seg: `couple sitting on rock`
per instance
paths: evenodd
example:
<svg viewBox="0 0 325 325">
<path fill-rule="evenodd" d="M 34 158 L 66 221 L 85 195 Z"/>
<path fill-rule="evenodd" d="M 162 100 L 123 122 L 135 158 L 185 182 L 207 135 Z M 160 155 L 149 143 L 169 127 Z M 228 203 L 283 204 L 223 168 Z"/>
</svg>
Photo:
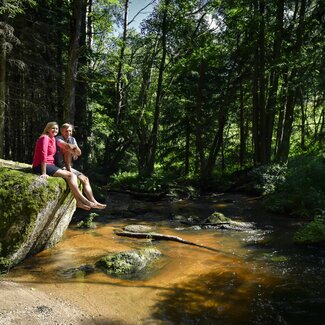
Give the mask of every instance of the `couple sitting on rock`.
<svg viewBox="0 0 325 325">
<path fill-rule="evenodd" d="M 81 151 L 74 137 L 72 137 L 73 127 L 71 124 L 66 123 L 61 126 L 61 136 L 58 136 L 59 127 L 56 122 L 48 122 L 43 132 L 36 142 L 32 167 L 34 172 L 40 175 L 41 178 L 47 178 L 48 176 L 61 177 L 66 180 L 71 191 L 77 202 L 77 207 L 87 210 L 92 208 L 99 209 L 105 209 L 106 205 L 100 203 L 95 199 L 88 179 L 85 175 L 71 167 L 71 159 L 76 159 L 81 155 Z M 78 186 L 78 178 L 82 184 L 84 195 L 80 190 Z"/>
</svg>

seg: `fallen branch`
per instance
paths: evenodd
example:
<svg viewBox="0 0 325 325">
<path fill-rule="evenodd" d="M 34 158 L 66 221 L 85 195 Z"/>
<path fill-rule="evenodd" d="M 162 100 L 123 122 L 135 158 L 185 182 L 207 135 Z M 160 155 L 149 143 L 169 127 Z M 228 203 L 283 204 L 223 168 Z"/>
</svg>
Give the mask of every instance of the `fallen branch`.
<svg viewBox="0 0 325 325">
<path fill-rule="evenodd" d="M 185 244 L 199 247 L 207 249 L 213 251 L 222 253 L 226 253 L 220 250 L 203 245 L 198 244 L 190 241 L 185 240 L 177 236 L 167 235 L 156 233 L 141 233 L 137 232 L 121 231 L 115 231 L 115 234 L 119 236 L 131 237 L 136 238 L 143 238 L 157 240 L 166 240 L 173 241 Z"/>
</svg>

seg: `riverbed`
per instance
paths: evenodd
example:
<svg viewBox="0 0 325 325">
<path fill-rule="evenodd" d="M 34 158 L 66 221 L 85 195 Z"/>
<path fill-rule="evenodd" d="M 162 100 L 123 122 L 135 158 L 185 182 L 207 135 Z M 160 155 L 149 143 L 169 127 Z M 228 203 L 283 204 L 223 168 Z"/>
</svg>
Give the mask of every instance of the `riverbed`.
<svg viewBox="0 0 325 325">
<path fill-rule="evenodd" d="M 190 200 L 150 202 L 134 208 L 132 216 L 121 213 L 101 215 L 96 222 L 96 229 L 76 229 L 76 223 L 72 223 L 59 244 L 25 260 L 5 275 L 1 276 L 1 280 L 10 281 L 32 292 L 35 296 L 44 294 L 70 306 L 72 311 L 80 311 L 79 317 L 75 312 L 68 323 L 75 324 L 320 324 L 325 323 L 325 252 L 319 248 L 295 246 L 292 242 L 292 234 L 302 223 L 289 216 L 277 216 L 269 214 L 259 207 L 257 199 L 239 194 L 217 194 Z M 69 277 L 69 270 L 85 265 L 92 265 L 104 255 L 153 245 L 164 254 L 153 272 L 128 279 L 118 279 L 98 271 Z M 254 225 L 245 231 L 204 229 L 196 230 L 184 224 L 175 224 L 171 219 L 171 214 L 206 217 L 214 211 L 219 211 L 235 220 L 246 221 Z M 131 224 L 151 225 L 155 231 L 163 234 L 174 235 L 195 243 L 213 248 L 217 251 L 182 244 L 177 242 L 119 237 L 113 231 Z M 41 307 L 50 314 L 52 301 L 39 301 L 30 307 L 37 311 Z M 34 324 L 51 324 L 44 313 Z M 56 324 L 64 324 L 63 313 L 62 320 L 58 319 Z M 0 311 L 10 313 L 10 305 L 5 309 Z M 23 304 L 15 308 L 27 309 Z"/>
</svg>

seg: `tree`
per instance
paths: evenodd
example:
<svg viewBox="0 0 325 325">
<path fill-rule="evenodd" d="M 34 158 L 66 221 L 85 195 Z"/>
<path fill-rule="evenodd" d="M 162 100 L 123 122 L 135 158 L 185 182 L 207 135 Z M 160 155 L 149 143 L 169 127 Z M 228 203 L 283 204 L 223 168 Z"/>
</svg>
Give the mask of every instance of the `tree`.
<svg viewBox="0 0 325 325">
<path fill-rule="evenodd" d="M 66 67 L 65 80 L 65 84 L 63 120 L 69 122 L 73 124 L 75 117 L 75 96 L 76 82 L 78 70 L 78 62 L 80 54 L 80 44 L 81 26 L 85 26 L 85 23 L 83 21 L 85 18 L 85 14 L 83 13 L 85 9 L 84 0 L 76 0 L 72 1 L 73 11 L 71 19 L 70 42 L 69 46 L 68 59 Z"/>
<path fill-rule="evenodd" d="M 35 2 L 32 0 L 18 0 L 14 1 L 10 0 L 4 0 L 0 8 L 0 157 L 3 157 L 4 153 L 5 127 L 6 96 L 6 70 L 8 55 L 11 51 L 13 47 L 13 44 L 17 44 L 19 41 L 14 35 L 14 29 L 8 22 L 8 18 L 14 18 L 18 14 L 24 12 L 23 8 L 24 4 L 32 4 Z"/>
</svg>

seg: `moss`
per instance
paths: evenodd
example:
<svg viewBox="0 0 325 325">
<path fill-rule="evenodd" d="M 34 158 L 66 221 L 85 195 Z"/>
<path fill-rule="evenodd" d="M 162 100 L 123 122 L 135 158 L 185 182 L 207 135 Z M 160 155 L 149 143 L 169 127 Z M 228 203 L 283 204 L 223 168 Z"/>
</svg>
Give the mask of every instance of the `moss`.
<svg viewBox="0 0 325 325">
<path fill-rule="evenodd" d="M 59 191 L 63 192 L 66 188 L 66 184 L 63 179 L 50 177 L 47 181 L 41 179 L 36 175 L 25 171 L 12 169 L 5 167 L 0 167 L 0 236 L 1 240 L 0 257 L 8 255 L 16 249 L 32 231 L 34 223 L 39 212 L 50 202 L 56 199 Z"/>
<path fill-rule="evenodd" d="M 294 242 L 298 243 L 311 244 L 318 244 L 325 243 L 325 214 L 317 216 L 316 215 L 315 219 L 308 224 L 303 228 L 296 232 L 294 236 Z"/>
<path fill-rule="evenodd" d="M 229 222 L 232 220 L 224 215 L 223 213 L 215 211 L 216 212 L 213 212 L 205 222 L 208 223 L 216 224 L 221 223 Z"/>
<path fill-rule="evenodd" d="M 112 255 L 105 256 L 96 262 L 96 266 L 105 271 L 105 273 L 115 276 L 121 277 L 129 275 L 138 273 L 147 267 L 149 263 L 156 259 L 161 255 L 160 251 L 154 248 L 142 248 L 144 249 L 123 252 Z"/>
</svg>

